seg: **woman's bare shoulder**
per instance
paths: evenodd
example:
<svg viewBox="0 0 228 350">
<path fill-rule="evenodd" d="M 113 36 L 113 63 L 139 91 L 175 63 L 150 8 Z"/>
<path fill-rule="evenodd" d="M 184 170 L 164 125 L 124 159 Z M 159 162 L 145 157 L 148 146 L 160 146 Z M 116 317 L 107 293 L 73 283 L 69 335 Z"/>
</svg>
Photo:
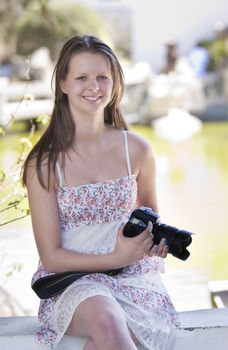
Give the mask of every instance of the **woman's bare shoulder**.
<svg viewBox="0 0 228 350">
<path fill-rule="evenodd" d="M 142 155 L 149 154 L 152 152 L 152 147 L 148 140 L 147 140 L 142 136 L 133 131 L 129 130 L 127 131 L 129 147 L 135 152 Z"/>
<path fill-rule="evenodd" d="M 28 176 L 35 175 L 37 173 L 38 159 L 37 155 L 32 155 L 34 156 L 29 157 L 26 162 L 26 175 Z M 44 171 L 47 170 L 48 166 L 48 154 L 45 154 L 40 161 L 40 165 L 39 165 Z"/>
<path fill-rule="evenodd" d="M 40 177 L 42 178 L 43 184 L 46 186 L 44 187 L 48 186 L 48 175 L 50 170 L 50 184 L 51 186 L 55 184 L 54 180 L 55 176 L 53 172 L 52 167 L 48 165 L 48 153 L 47 153 L 42 156 L 42 159 L 38 162 L 37 156 L 34 156 L 29 159 L 25 170 L 26 174 L 26 182 L 27 186 L 30 182 L 30 184 L 40 183 Z"/>
</svg>

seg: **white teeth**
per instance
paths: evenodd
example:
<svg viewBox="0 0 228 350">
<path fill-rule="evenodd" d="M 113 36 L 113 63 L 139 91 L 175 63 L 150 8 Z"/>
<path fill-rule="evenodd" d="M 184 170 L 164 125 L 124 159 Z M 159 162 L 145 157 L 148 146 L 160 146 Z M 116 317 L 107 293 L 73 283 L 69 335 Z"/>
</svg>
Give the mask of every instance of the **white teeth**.
<svg viewBox="0 0 228 350">
<path fill-rule="evenodd" d="M 84 96 L 85 99 L 91 101 L 97 101 L 99 98 L 100 97 L 88 96 Z"/>
</svg>

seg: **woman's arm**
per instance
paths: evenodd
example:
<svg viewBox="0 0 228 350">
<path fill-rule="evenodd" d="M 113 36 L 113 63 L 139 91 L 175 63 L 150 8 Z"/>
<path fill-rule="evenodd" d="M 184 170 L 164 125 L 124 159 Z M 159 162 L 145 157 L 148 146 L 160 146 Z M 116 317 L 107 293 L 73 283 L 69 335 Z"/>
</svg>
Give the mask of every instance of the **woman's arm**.
<svg viewBox="0 0 228 350">
<path fill-rule="evenodd" d="M 150 145 L 147 141 L 137 135 L 131 134 L 130 139 L 132 152 L 131 152 L 133 168 L 134 173 L 137 175 L 138 192 L 137 203 L 138 206 L 144 206 L 152 208 L 156 212 L 158 213 L 158 207 L 156 189 L 156 170 L 154 154 Z M 156 255 L 165 258 L 168 252 L 168 247 L 164 239 L 160 241 L 159 245 L 153 245 L 148 255 L 152 256 Z"/>
<path fill-rule="evenodd" d="M 138 204 L 141 205 L 147 206 L 151 208 L 156 212 L 158 212 L 158 208 L 156 188 L 156 172 L 155 159 L 151 148 L 150 145 L 144 145 L 145 148 L 142 155 L 142 162 L 137 179 L 138 185 Z"/>
<path fill-rule="evenodd" d="M 151 207 L 156 213 L 158 209 L 156 190 L 156 171 L 155 158 L 151 146 L 145 139 L 140 136 L 130 132 L 129 135 L 129 141 L 130 155 L 132 167 L 132 171 L 137 177 L 138 191 L 137 206 L 142 206 L 140 205 Z"/>
</svg>

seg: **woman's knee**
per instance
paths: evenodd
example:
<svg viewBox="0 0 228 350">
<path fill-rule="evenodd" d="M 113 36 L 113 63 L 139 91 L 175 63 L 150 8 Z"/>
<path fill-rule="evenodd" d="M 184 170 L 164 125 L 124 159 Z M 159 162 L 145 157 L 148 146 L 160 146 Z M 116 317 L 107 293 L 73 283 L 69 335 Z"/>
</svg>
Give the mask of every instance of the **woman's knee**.
<svg viewBox="0 0 228 350">
<path fill-rule="evenodd" d="M 127 324 L 123 315 L 117 306 L 116 306 L 114 301 L 106 297 L 100 296 L 95 296 L 97 297 L 92 297 L 83 302 L 77 309 L 67 333 L 71 335 L 88 336 L 94 339 L 98 338 L 106 340 L 112 343 L 117 338 L 119 338 L 119 335 L 124 332 L 128 332 Z M 72 332 L 72 325 L 74 330 Z"/>
<path fill-rule="evenodd" d="M 123 337 L 130 336 L 128 328 L 125 319 L 119 310 L 114 308 L 113 309 L 105 308 L 98 313 L 96 320 L 96 324 L 93 330 L 93 339 L 99 340 L 108 345 L 112 348 L 118 348 L 119 344 L 123 338 Z"/>
<path fill-rule="evenodd" d="M 120 324 L 124 324 L 124 320 L 122 316 L 119 311 L 115 309 L 110 309 L 112 308 L 108 307 L 102 309 L 98 312 L 100 313 L 96 315 L 96 327 L 106 333 L 116 329 L 117 328 L 119 328 Z"/>
<path fill-rule="evenodd" d="M 94 340 L 92 340 L 88 338 L 86 341 L 86 343 L 84 345 L 83 350 L 97 350 L 97 349 L 93 341 Z"/>
<path fill-rule="evenodd" d="M 115 349 L 123 349 L 123 343 L 126 349 L 131 345 L 132 347 L 132 340 L 125 317 L 119 308 L 112 299 L 106 297 L 98 296 L 89 298 L 78 307 L 72 321 L 74 331 L 70 330 L 70 335 L 74 335 L 88 337 L 94 342 L 94 347 L 98 346 L 100 348 L 105 345 L 106 348 Z M 85 348 L 87 350 L 86 345 Z"/>
<path fill-rule="evenodd" d="M 90 337 L 98 333 L 105 332 L 111 330 L 115 328 L 115 324 L 119 321 L 120 317 L 118 315 L 117 308 L 114 302 L 110 299 L 106 297 L 100 296 L 95 296 L 87 299 L 80 304 L 76 310 L 67 331 L 67 334 L 72 335 L 76 334 L 80 336 L 88 336 Z"/>
</svg>

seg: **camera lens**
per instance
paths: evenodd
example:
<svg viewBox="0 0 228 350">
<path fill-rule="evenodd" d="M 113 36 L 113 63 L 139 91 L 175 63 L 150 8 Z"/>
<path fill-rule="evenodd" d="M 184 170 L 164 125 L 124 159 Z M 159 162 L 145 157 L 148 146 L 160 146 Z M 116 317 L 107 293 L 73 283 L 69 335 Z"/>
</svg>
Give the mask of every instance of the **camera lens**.
<svg viewBox="0 0 228 350">
<path fill-rule="evenodd" d="M 174 256 L 182 260 L 186 260 L 189 256 L 191 254 L 187 251 L 186 247 L 190 245 L 192 241 L 191 234 L 192 233 L 184 230 L 181 230 L 175 227 L 170 226 L 165 224 L 159 224 L 157 223 L 153 225 L 153 229 L 152 232 L 154 236 L 154 243 L 158 245 L 162 238 L 165 238 L 168 246 L 169 246 L 169 253 L 170 253 Z"/>
</svg>

